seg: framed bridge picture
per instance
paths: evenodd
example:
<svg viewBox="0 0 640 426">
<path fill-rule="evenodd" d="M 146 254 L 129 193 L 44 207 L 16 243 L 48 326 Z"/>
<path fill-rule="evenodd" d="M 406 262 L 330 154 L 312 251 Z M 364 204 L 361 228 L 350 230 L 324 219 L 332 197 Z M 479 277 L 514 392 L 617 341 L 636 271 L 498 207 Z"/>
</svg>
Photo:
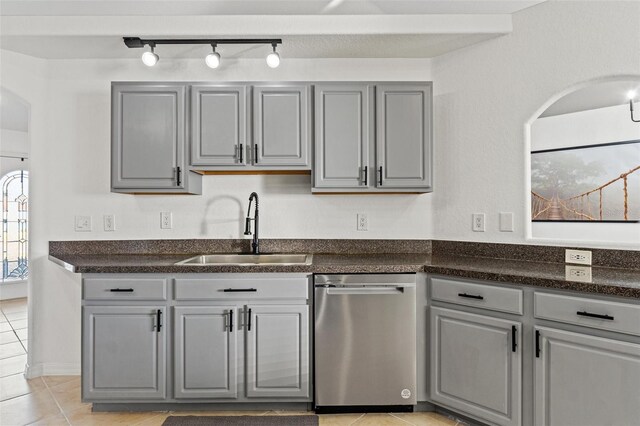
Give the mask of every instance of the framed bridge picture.
<svg viewBox="0 0 640 426">
<path fill-rule="evenodd" d="M 531 221 L 572 222 L 640 222 L 640 139 L 586 146 L 532 151 L 531 156 Z"/>
</svg>

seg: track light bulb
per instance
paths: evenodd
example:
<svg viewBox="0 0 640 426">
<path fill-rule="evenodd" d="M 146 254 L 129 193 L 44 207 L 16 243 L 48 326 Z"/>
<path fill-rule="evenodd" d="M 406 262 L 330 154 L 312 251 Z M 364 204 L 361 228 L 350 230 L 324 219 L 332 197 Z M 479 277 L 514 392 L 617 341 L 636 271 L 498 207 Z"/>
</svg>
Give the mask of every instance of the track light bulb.
<svg viewBox="0 0 640 426">
<path fill-rule="evenodd" d="M 636 92 L 635 90 L 631 90 L 627 92 L 627 98 L 630 100 L 634 100 L 636 96 Z"/>
<path fill-rule="evenodd" d="M 213 52 L 208 54 L 205 58 L 205 62 L 207 66 L 213 69 L 218 68 L 220 64 L 220 54 L 215 51 L 215 46 Z"/>
<path fill-rule="evenodd" d="M 159 57 L 154 51 L 154 46 L 151 46 L 151 51 L 144 52 L 142 56 L 142 62 L 147 66 L 151 67 L 157 64 Z"/>
<path fill-rule="evenodd" d="M 271 68 L 276 68 L 279 66 L 280 62 L 280 57 L 278 53 L 276 51 L 276 47 L 277 46 L 273 45 L 273 52 L 270 53 L 266 58 L 267 65 Z"/>
</svg>

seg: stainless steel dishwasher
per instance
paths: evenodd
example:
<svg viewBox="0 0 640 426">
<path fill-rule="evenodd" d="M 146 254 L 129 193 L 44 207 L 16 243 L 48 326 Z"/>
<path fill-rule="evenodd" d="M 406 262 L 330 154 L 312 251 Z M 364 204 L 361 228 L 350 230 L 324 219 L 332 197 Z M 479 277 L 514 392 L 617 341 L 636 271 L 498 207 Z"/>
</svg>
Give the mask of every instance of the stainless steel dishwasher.
<svg viewBox="0 0 640 426">
<path fill-rule="evenodd" d="M 412 411 L 416 401 L 416 274 L 369 274 L 365 275 L 316 275 L 314 279 L 315 297 L 315 412 L 382 411 L 390 408 L 396 411 Z"/>
</svg>

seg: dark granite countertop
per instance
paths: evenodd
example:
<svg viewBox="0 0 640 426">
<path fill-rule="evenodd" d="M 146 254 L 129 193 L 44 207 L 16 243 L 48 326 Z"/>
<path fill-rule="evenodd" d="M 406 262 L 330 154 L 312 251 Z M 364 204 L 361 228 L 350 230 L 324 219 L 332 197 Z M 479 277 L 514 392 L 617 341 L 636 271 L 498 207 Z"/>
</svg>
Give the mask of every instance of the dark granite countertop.
<svg viewBox="0 0 640 426">
<path fill-rule="evenodd" d="M 485 280 L 538 287 L 560 289 L 640 299 L 640 270 L 603 267 L 592 267 L 592 282 L 588 283 L 565 280 L 565 264 L 473 256 L 465 256 L 450 254 L 386 253 L 384 254 L 314 254 L 312 265 L 257 265 L 253 266 L 225 265 L 195 266 L 175 265 L 175 263 L 192 256 L 188 254 L 60 254 L 48 258 L 74 272 L 85 273 L 231 273 L 287 272 L 316 273 L 398 273 L 425 272 L 465 278 Z"/>
</svg>

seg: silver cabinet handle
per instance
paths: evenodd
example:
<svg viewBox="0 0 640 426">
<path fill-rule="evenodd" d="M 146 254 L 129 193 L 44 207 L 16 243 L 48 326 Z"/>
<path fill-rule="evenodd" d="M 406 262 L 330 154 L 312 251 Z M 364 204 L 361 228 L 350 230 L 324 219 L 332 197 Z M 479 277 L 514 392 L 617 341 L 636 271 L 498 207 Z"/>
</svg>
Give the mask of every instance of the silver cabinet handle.
<svg viewBox="0 0 640 426">
<path fill-rule="evenodd" d="M 364 174 L 364 177 L 363 182 L 364 186 L 368 186 L 368 166 L 364 166 L 363 170 Z"/>
<path fill-rule="evenodd" d="M 381 165 L 378 170 L 379 172 L 379 186 L 382 186 L 383 182 L 383 168 Z"/>
</svg>

